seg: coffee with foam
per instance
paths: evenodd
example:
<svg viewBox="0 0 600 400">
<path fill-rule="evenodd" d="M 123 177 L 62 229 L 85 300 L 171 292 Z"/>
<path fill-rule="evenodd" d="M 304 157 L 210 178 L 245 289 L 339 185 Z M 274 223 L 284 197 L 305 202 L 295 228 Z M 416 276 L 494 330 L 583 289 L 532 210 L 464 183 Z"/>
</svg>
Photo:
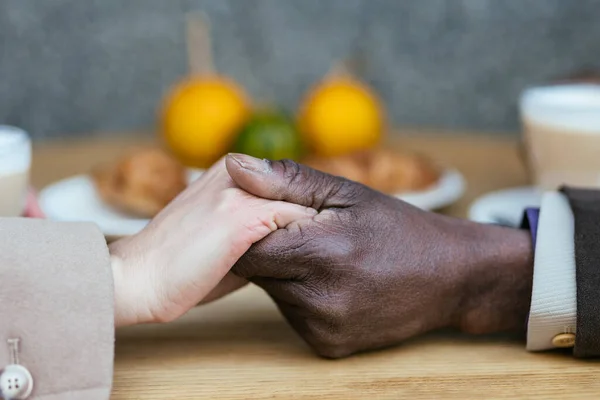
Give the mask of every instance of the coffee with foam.
<svg viewBox="0 0 600 400">
<path fill-rule="evenodd" d="M 20 216 L 24 210 L 31 160 L 31 145 L 30 140 L 26 132 L 18 128 L 9 126 L 0 125 L 0 217 L 5 216 Z"/>
<path fill-rule="evenodd" d="M 542 87 L 526 90 L 521 97 L 520 107 L 525 139 L 528 151 L 530 167 L 535 183 L 543 189 L 555 189 L 563 184 L 576 186 L 595 187 L 600 186 L 600 85 L 590 84 L 572 84 Z"/>
</svg>

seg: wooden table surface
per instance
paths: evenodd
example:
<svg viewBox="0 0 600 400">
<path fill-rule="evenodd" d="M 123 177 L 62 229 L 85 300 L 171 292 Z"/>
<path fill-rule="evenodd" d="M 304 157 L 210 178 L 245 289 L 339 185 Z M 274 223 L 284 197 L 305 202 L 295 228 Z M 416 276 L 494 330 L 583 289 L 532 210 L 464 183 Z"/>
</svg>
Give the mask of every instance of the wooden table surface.
<svg viewBox="0 0 600 400">
<path fill-rule="evenodd" d="M 442 399 L 569 399 L 600 398 L 600 362 L 575 361 L 566 353 L 527 354 L 521 339 L 503 336 L 472 338 L 449 333 L 436 333 L 393 348 L 334 361 L 321 359 L 315 356 L 287 325 L 267 296 L 256 287 L 248 287 L 220 301 L 194 310 L 180 320 L 168 325 L 130 327 L 117 332 L 113 400 L 214 399 Z M 398 138 L 396 146 L 424 151 L 443 163 L 457 167 L 467 178 L 468 188 L 464 198 L 442 212 L 464 217 L 470 204 L 477 196 L 492 190 L 526 184 L 527 179 L 515 139 L 460 135 L 448 136 L 421 135 Z M 87 171 L 95 164 L 113 158 L 148 139 L 120 139 L 116 136 L 110 139 L 41 144 L 34 148 L 33 184 L 42 187 L 58 179 Z"/>
</svg>

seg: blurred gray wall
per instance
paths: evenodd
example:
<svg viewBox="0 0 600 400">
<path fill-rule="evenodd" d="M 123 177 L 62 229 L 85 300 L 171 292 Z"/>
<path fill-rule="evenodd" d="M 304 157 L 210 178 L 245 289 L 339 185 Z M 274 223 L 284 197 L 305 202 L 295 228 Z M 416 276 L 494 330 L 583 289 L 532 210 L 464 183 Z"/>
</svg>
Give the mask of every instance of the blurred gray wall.
<svg viewBox="0 0 600 400">
<path fill-rule="evenodd" d="M 45 0 L 0 0 L 0 122 L 23 126 L 39 138 L 152 128 L 157 105 L 167 86 L 186 73 L 187 66 L 184 36 L 184 14 L 191 10 L 205 10 L 212 20 L 216 62 L 220 70 L 235 77 L 258 99 L 276 100 L 293 110 L 307 87 L 327 71 L 332 61 L 352 55 L 361 56 L 363 77 L 381 93 L 396 125 L 513 133 L 519 128 L 515 102 L 522 87 L 600 64 L 600 0 Z"/>
</svg>

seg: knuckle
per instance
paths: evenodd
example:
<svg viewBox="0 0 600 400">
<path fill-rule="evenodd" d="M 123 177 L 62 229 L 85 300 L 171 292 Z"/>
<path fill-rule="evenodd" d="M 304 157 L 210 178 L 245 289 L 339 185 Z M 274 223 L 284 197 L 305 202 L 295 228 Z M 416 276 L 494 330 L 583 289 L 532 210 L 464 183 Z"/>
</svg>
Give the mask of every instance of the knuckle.
<svg viewBox="0 0 600 400">
<path fill-rule="evenodd" d="M 347 278 L 352 280 L 361 279 L 358 277 L 362 275 L 360 266 L 365 264 L 370 254 L 373 254 L 371 249 L 376 248 L 377 244 L 373 238 L 374 236 L 372 232 L 363 230 L 362 232 L 363 238 L 363 242 L 354 241 L 349 245 L 345 260 L 348 265 L 353 267 L 347 269 Z"/>
<path fill-rule="evenodd" d="M 245 278 L 250 278 L 254 276 L 255 264 L 252 258 L 248 256 L 244 256 L 235 263 L 231 270 L 234 274 L 240 277 Z"/>
<path fill-rule="evenodd" d="M 309 322 L 308 326 L 315 343 L 315 347 L 321 349 L 342 348 L 347 344 L 349 339 L 348 334 L 339 323 L 328 320 L 324 320 L 320 319 Z"/>
<path fill-rule="evenodd" d="M 180 299 L 165 299 L 160 302 L 165 304 L 155 304 L 149 307 L 148 310 L 151 317 L 152 322 L 162 324 L 164 324 L 172 322 L 182 315 L 184 313 L 181 311 L 182 307 L 178 306 Z"/>
<path fill-rule="evenodd" d="M 311 299 L 320 298 L 320 301 L 314 300 L 307 300 L 305 306 L 312 317 L 307 319 L 306 323 L 311 340 L 309 342 L 318 354 L 324 357 L 331 358 L 338 358 L 343 357 L 351 353 L 350 345 L 352 342 L 352 319 L 351 302 L 346 299 L 344 295 L 326 296 L 302 296 L 306 299 Z"/>
<path fill-rule="evenodd" d="M 323 312 L 325 313 L 327 319 L 335 324 L 339 327 L 342 323 L 348 319 L 350 315 L 350 306 L 348 302 L 343 300 L 335 299 L 328 302 L 327 303 Z"/>
<path fill-rule="evenodd" d="M 161 312 L 153 314 L 153 322 L 159 324 L 166 324 L 174 321 L 177 317 L 176 315 L 165 313 L 167 312 Z"/>
<path fill-rule="evenodd" d="M 334 329 L 336 330 L 330 330 L 323 334 L 322 335 L 320 340 L 321 344 L 328 348 L 339 348 L 344 347 L 347 342 L 347 337 L 340 330 Z"/>
<path fill-rule="evenodd" d="M 318 277 L 313 276 L 309 277 L 310 286 L 307 287 L 305 295 L 307 306 L 314 314 L 319 316 L 322 320 L 338 324 L 344 321 L 350 316 L 351 306 L 343 292 L 336 289 L 338 282 L 333 281 L 332 278 L 325 276 Z"/>
<path fill-rule="evenodd" d="M 312 192 L 316 180 L 311 175 L 311 171 L 304 166 L 292 160 L 287 159 L 282 161 L 283 169 L 283 174 L 290 187 L 300 190 L 306 193 L 305 191 Z"/>
<path fill-rule="evenodd" d="M 301 165 L 292 160 L 288 159 L 285 159 L 280 161 L 283 171 L 283 175 L 288 182 L 293 183 L 297 183 L 298 181 L 303 179 L 303 175 Z"/>
<path fill-rule="evenodd" d="M 339 326 L 350 318 L 352 313 L 352 297 L 345 287 L 346 285 L 344 277 L 337 273 L 333 272 L 325 265 L 315 268 L 314 263 L 308 268 L 306 268 L 307 275 L 304 280 L 303 296 L 305 300 L 305 307 L 321 319 L 328 322 Z"/>
<path fill-rule="evenodd" d="M 353 223 L 348 215 L 341 217 L 339 212 L 336 216 L 338 225 L 337 227 L 331 228 L 333 235 L 331 235 L 320 243 L 323 249 L 327 251 L 328 256 L 323 265 L 324 273 L 330 282 L 336 277 L 346 276 L 352 270 L 354 253 L 358 251 L 359 246 L 355 238 L 349 234 L 353 232 L 349 229 Z"/>
<path fill-rule="evenodd" d="M 338 359 L 349 356 L 352 352 L 348 348 L 344 346 L 320 346 L 314 348 L 317 354 L 322 357 L 332 359 Z"/>
<path fill-rule="evenodd" d="M 241 198 L 239 191 L 235 188 L 228 188 L 221 191 L 217 198 L 218 206 L 219 210 L 228 213 L 238 210 L 240 206 Z"/>
<path fill-rule="evenodd" d="M 365 190 L 364 186 L 356 182 L 343 178 L 336 178 L 336 184 L 331 186 L 331 190 L 330 197 L 336 197 L 341 203 L 353 203 L 357 199 L 363 194 Z"/>
</svg>

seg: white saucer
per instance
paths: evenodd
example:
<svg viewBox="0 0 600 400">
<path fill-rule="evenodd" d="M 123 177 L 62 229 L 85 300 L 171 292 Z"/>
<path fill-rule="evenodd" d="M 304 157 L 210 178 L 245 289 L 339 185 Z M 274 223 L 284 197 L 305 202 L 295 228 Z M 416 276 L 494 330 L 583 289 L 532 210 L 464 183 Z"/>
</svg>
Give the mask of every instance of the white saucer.
<svg viewBox="0 0 600 400">
<path fill-rule="evenodd" d="M 106 237 L 117 237 L 135 234 L 145 227 L 149 220 L 135 217 L 119 211 L 104 203 L 98 195 L 92 180 L 88 175 L 78 175 L 57 182 L 47 187 L 40 192 L 39 197 L 40 206 L 46 218 L 58 221 L 83 222 L 92 222 L 96 224 Z M 201 176 L 204 170 L 190 170 L 187 177 L 190 182 Z"/>
<path fill-rule="evenodd" d="M 79 175 L 62 180 L 51 185 L 42 190 L 39 197 L 40 205 L 47 218 L 59 221 L 84 221 L 96 223 L 104 234 L 109 237 L 116 237 L 134 234 L 140 231 L 149 221 L 148 219 L 136 218 L 118 211 L 105 204 L 99 197 L 90 176 L 85 175 Z M 458 200 L 465 191 L 464 177 L 457 170 L 446 170 L 437 184 L 425 191 L 404 193 L 395 196 L 422 209 L 432 210 L 447 206 Z M 196 179 L 203 171 L 194 169 L 190 174 L 190 180 Z"/>
<path fill-rule="evenodd" d="M 479 222 L 497 224 L 515 227 L 519 226 L 522 220 L 524 210 L 529 207 L 539 207 L 541 202 L 542 195 L 542 191 L 534 187 L 529 186 L 502 190 L 490 193 L 476 199 L 471 206 L 469 212 L 469 219 Z"/>
<path fill-rule="evenodd" d="M 443 173 L 437 183 L 426 190 L 414 192 L 404 192 L 394 196 L 400 199 L 424 210 L 436 210 L 451 205 L 461 198 L 466 188 L 465 179 L 459 171 L 452 169 L 446 169 Z"/>
</svg>

